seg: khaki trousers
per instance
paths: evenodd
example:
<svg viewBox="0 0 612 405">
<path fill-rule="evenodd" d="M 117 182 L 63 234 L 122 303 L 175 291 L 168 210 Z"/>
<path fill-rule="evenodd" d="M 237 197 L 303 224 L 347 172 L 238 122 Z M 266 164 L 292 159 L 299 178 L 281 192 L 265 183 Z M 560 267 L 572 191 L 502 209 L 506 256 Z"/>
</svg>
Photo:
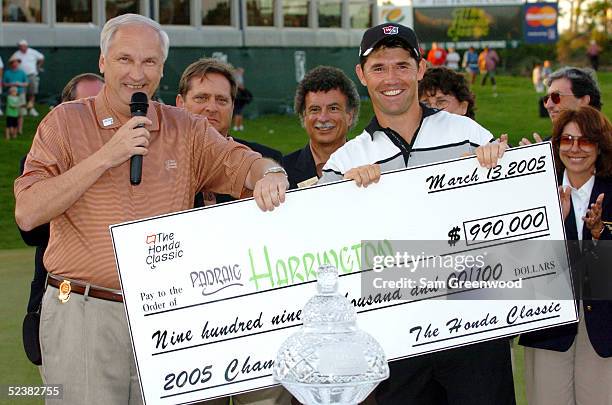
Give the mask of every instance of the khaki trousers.
<svg viewBox="0 0 612 405">
<path fill-rule="evenodd" d="M 43 298 L 40 331 L 40 339 L 43 362 L 42 367 L 43 378 L 46 384 L 63 384 L 63 400 L 47 400 L 48 404 L 77 405 L 115 405 L 141 405 L 142 400 L 123 304 L 84 296 L 72 293 L 67 303 L 61 303 L 58 299 L 58 289 L 48 285 Z"/>
<path fill-rule="evenodd" d="M 524 347 L 525 361 L 525 380 L 527 400 L 529 405 L 612 405 L 612 358 L 603 358 L 598 355 L 591 345 L 585 325 L 582 305 L 580 305 L 580 320 L 577 335 L 572 345 L 568 351 L 562 352 Z"/>
</svg>

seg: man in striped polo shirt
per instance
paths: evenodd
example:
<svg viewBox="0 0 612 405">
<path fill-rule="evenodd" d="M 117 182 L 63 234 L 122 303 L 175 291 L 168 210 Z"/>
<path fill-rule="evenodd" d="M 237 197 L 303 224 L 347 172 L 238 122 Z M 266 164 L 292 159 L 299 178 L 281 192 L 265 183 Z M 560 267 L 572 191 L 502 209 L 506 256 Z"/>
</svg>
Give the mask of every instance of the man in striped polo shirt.
<svg viewBox="0 0 612 405">
<path fill-rule="evenodd" d="M 175 107 L 149 101 L 147 115 L 131 117 L 130 101 L 135 92 L 144 92 L 150 99 L 158 87 L 169 48 L 169 38 L 158 23 L 142 15 L 126 14 L 108 20 L 101 32 L 99 66 L 106 83 L 98 96 L 59 105 L 40 123 L 25 164 L 24 173 L 15 181 L 16 221 L 21 229 L 27 231 L 50 221 L 50 238 L 43 262 L 49 273 L 47 288 L 43 298 L 40 329 L 43 377 L 46 384 L 63 384 L 63 404 L 142 404 L 142 400 L 108 225 L 192 208 L 194 194 L 201 189 L 239 197 L 252 189 L 255 200 L 262 210 L 271 210 L 282 202 L 288 185 L 286 174 L 278 164 L 219 134 L 207 120 Z M 142 183 L 135 185 L 130 182 L 130 157 L 143 154 Z"/>
<path fill-rule="evenodd" d="M 332 154 L 324 168 L 320 183 L 350 178 L 363 187 L 379 180 L 381 172 L 440 161 L 475 153 L 481 165 L 487 167 L 495 166 L 507 147 L 506 142 L 496 143 L 491 133 L 469 118 L 420 105 L 418 101 L 418 81 L 423 78 L 426 66 L 421 56 L 416 35 L 410 28 L 396 24 L 383 24 L 365 31 L 360 48 L 360 63 L 355 67 L 360 83 L 367 87 L 376 115 L 362 133 Z M 380 385 L 376 393 L 377 403 L 387 405 L 434 405 L 451 403 L 455 405 L 514 405 L 515 401 L 508 340 L 502 339 L 393 362 L 390 365 L 391 377 Z"/>
</svg>

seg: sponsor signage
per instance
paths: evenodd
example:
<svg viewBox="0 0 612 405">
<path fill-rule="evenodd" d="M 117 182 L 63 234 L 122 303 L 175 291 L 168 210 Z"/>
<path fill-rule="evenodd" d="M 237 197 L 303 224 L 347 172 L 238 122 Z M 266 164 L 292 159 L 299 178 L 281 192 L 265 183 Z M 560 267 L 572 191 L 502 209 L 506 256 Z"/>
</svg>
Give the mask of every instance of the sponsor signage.
<svg viewBox="0 0 612 405">
<path fill-rule="evenodd" d="M 558 38 L 557 22 L 558 18 L 558 7 L 557 3 L 530 3 L 524 5 L 524 17 L 523 21 L 524 33 L 524 39 L 526 43 L 533 44 L 540 44 L 553 43 L 557 42 Z"/>
<path fill-rule="evenodd" d="M 522 39 L 521 27 L 522 7 L 517 5 L 510 5 L 506 6 L 474 6 L 414 8 L 414 28 L 418 35 L 420 40 L 425 43 L 432 42 L 491 41 L 509 41 Z"/>
<path fill-rule="evenodd" d="M 392 23 L 401 24 L 413 28 L 413 17 L 412 8 L 408 6 L 403 6 L 403 7 L 388 5 L 384 5 L 379 7 L 379 21 L 381 24 L 386 23 Z"/>
</svg>

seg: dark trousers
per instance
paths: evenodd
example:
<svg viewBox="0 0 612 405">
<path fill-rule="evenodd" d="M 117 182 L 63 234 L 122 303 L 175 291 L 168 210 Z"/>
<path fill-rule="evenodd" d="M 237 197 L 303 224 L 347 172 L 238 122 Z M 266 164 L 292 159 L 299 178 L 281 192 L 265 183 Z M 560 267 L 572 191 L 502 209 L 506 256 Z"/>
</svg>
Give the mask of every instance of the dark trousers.
<svg viewBox="0 0 612 405">
<path fill-rule="evenodd" d="M 597 71 L 599 66 L 599 56 L 597 55 L 589 55 L 589 59 L 593 70 Z"/>
<path fill-rule="evenodd" d="M 496 85 L 495 72 L 493 71 L 487 71 L 483 76 L 481 83 L 482 87 L 483 86 L 486 84 L 487 78 L 490 78 L 492 85 L 494 86 Z"/>
<path fill-rule="evenodd" d="M 510 354 L 510 346 L 507 338 L 492 341 L 401 360 L 390 363 L 390 377 L 379 385 L 376 391 L 376 402 L 382 405 L 516 405 Z"/>
</svg>

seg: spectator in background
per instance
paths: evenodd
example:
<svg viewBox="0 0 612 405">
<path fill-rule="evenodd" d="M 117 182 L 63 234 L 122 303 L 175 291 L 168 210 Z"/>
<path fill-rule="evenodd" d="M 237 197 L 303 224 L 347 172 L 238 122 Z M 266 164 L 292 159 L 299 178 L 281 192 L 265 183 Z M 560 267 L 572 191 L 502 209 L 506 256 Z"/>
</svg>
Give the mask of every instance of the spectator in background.
<svg viewBox="0 0 612 405">
<path fill-rule="evenodd" d="M 484 73 L 481 83 L 482 87 L 486 84 L 487 78 L 490 78 L 493 89 L 493 96 L 496 97 L 497 96 L 496 87 L 496 81 L 495 77 L 497 64 L 498 64 L 500 60 L 497 53 L 494 49 L 490 49 L 487 45 L 479 57 L 479 65 L 482 73 Z"/>
<path fill-rule="evenodd" d="M 39 115 L 35 108 L 35 98 L 38 93 L 39 87 L 39 74 L 42 70 L 42 66 L 44 62 L 44 56 L 39 52 L 33 48 L 29 48 L 28 43 L 24 38 L 18 42 L 18 50 L 13 55 L 18 57 L 21 61 L 22 65 L 21 66 L 28 78 L 27 99 L 27 108 L 30 115 L 35 117 Z"/>
<path fill-rule="evenodd" d="M 96 96 L 100 91 L 104 84 L 104 79 L 99 75 L 92 73 L 85 73 L 74 76 L 64 87 L 61 96 L 61 103 L 76 100 L 83 98 L 92 97 Z"/>
<path fill-rule="evenodd" d="M 449 49 L 448 53 L 446 57 L 446 66 L 450 69 L 457 71 L 459 70 L 459 63 L 461 60 L 460 56 L 456 51 L 454 47 L 449 47 Z"/>
<path fill-rule="evenodd" d="M 476 77 L 479 71 L 479 57 L 473 46 L 472 46 L 464 53 L 462 65 L 470 77 L 470 84 L 475 84 Z"/>
<path fill-rule="evenodd" d="M 18 88 L 15 86 L 11 86 L 9 90 L 7 97 L 6 108 L 6 124 L 5 135 L 7 140 L 16 138 L 18 133 L 18 125 L 19 111 L 22 106 L 20 97 L 18 95 Z"/>
<path fill-rule="evenodd" d="M 298 85 L 295 96 L 294 109 L 307 133 L 309 138 L 309 143 L 303 148 L 283 157 L 283 166 L 287 172 L 291 189 L 310 186 L 317 183 L 322 174 L 322 169 L 332 153 L 346 143 L 348 132 L 358 119 L 360 100 L 355 84 L 338 68 L 327 66 L 320 66 L 309 71 Z"/>
<path fill-rule="evenodd" d="M 591 39 L 589 45 L 587 49 L 587 55 L 592 66 L 593 70 L 597 71 L 599 66 L 599 56 L 602 50 L 602 49 L 597 43 L 594 39 Z"/>
<path fill-rule="evenodd" d="M 176 106 L 185 109 L 194 114 L 206 117 L 212 126 L 223 136 L 229 137 L 232 118 L 238 90 L 238 85 L 235 80 L 234 71 L 231 65 L 214 58 L 204 58 L 193 63 L 187 67 L 180 78 L 178 93 L 176 97 Z M 197 207 L 236 200 L 228 194 L 215 194 L 205 191 L 196 193 L 195 202 Z M 244 145 L 266 157 L 277 162 L 282 161 L 282 155 L 279 151 L 260 144 L 233 137 L 233 140 Z"/>
<path fill-rule="evenodd" d="M 28 246 L 36 246 L 34 276 L 31 283 L 30 296 L 27 307 L 27 314 L 23 324 L 23 338 L 27 356 L 35 365 L 41 365 L 41 359 L 38 335 L 39 317 L 31 315 L 39 312 L 41 305 L 45 287 L 47 271 L 43 263 L 43 256 L 49 241 L 49 222 L 27 232 L 19 229 L 23 240 Z M 61 102 L 66 102 L 84 98 L 97 96 L 103 86 L 104 80 L 101 76 L 91 73 L 83 73 L 74 77 L 67 83 L 62 92 Z M 20 174 L 23 173 L 26 155 L 20 161 Z M 7 120 L 9 114 L 7 109 Z"/>
<path fill-rule="evenodd" d="M 576 109 L 582 106 L 589 105 L 598 110 L 602 108 L 601 95 L 593 70 L 587 68 L 565 67 L 552 73 L 546 82 L 548 88 L 547 93 L 543 99 L 544 104 L 549 116 L 553 123 L 562 112 L 567 109 Z M 518 145 L 526 145 L 532 143 L 528 139 L 522 138 Z M 542 142 L 542 137 L 538 134 L 534 132 L 533 137 L 536 142 Z"/>
<path fill-rule="evenodd" d="M 28 78 L 25 72 L 20 68 L 21 60 L 15 53 L 9 60 L 9 68 L 3 72 L 3 88 L 17 87 L 18 91 L 18 96 L 20 99 L 20 105 L 25 106 L 19 109 L 18 124 L 18 133 L 23 134 L 23 116 L 25 112 L 26 98 L 26 89 L 28 86 Z"/>
<path fill-rule="evenodd" d="M 242 113 L 245 107 L 251 102 L 253 97 L 251 92 L 245 87 L 244 78 L 244 68 L 239 68 L 234 72 L 236 79 L 237 87 L 237 91 L 234 102 L 233 119 L 233 131 L 244 131 L 243 115 Z"/>
<path fill-rule="evenodd" d="M 3 61 L 1 57 L 0 58 L 0 78 L 2 78 L 3 77 L 4 67 Z M 3 86 L 0 86 L 0 116 L 4 115 L 1 107 L 1 97 L 3 89 Z"/>
<path fill-rule="evenodd" d="M 532 72 L 532 82 L 534 86 L 535 91 L 538 93 L 542 93 L 544 92 L 544 88 L 542 70 L 542 66 L 540 62 L 536 62 L 534 65 Z"/>
<path fill-rule="evenodd" d="M 423 79 L 418 84 L 419 96 L 419 101 L 428 107 L 446 111 L 455 114 L 470 117 L 468 118 L 475 119 L 475 97 L 469 88 L 463 75 L 444 67 L 426 69 Z"/>
<path fill-rule="evenodd" d="M 601 94 L 593 71 L 587 68 L 585 69 L 570 67 L 566 67 L 558 70 L 551 74 L 548 81 L 548 92 L 545 98 L 545 106 L 553 123 L 563 110 L 570 109 L 576 109 L 585 105 L 589 105 L 601 111 Z"/>
<path fill-rule="evenodd" d="M 545 60 L 543 65 L 542 72 L 542 79 L 545 86 L 548 80 L 548 79 L 552 73 L 551 63 L 550 60 Z"/>
<path fill-rule="evenodd" d="M 238 86 L 233 67 L 226 63 L 214 58 L 203 58 L 189 65 L 182 74 L 179 83 L 179 92 L 176 97 L 176 107 L 187 109 L 190 113 L 206 117 L 210 123 L 221 135 L 228 137 L 231 123 Z M 253 404 L 261 404 L 290 405 L 291 395 L 281 386 L 236 395 L 232 397 L 233 403 L 238 405 Z M 237 200 L 230 195 L 214 193 L 207 190 L 200 190 L 195 197 L 194 207 L 207 206 Z M 282 158 L 281 153 L 266 146 L 236 138 L 232 139 L 260 153 L 265 157 L 270 157 L 279 163 Z M 229 405 L 230 397 L 203 402 L 203 405 Z M 251 195 L 243 195 L 247 197 Z"/>
<path fill-rule="evenodd" d="M 447 53 L 444 48 L 439 47 L 438 42 L 433 42 L 432 47 L 427 56 L 427 61 L 433 66 L 443 66 L 446 61 Z"/>
</svg>

